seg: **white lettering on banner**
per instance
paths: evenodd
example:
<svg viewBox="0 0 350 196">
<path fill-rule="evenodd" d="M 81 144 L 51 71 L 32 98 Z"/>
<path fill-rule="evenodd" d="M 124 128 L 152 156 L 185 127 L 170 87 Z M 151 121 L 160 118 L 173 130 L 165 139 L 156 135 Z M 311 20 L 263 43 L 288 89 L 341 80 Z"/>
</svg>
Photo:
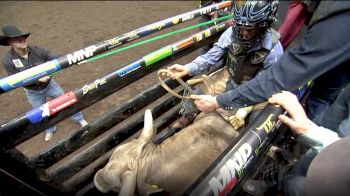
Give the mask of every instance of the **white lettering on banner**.
<svg viewBox="0 0 350 196">
<path fill-rule="evenodd" d="M 68 59 L 69 65 L 79 62 L 94 55 L 95 50 L 96 52 L 97 47 L 93 45 L 83 49 L 74 52 L 73 55 L 71 54 L 66 55 L 67 59 Z"/>
<path fill-rule="evenodd" d="M 200 13 L 203 15 L 211 12 L 211 8 L 205 8 L 207 9 L 200 10 Z"/>
<path fill-rule="evenodd" d="M 209 180 L 209 184 L 215 196 L 219 195 L 229 184 L 231 181 L 236 179 L 236 172 L 240 177 L 242 174 L 242 169 L 245 163 L 246 163 L 252 152 L 252 148 L 250 144 L 246 143 L 244 143 L 238 150 L 234 155 L 234 160 L 230 159 L 221 167 L 220 172 L 219 178 L 213 177 Z M 221 183 L 220 181 L 221 178 Z"/>
<path fill-rule="evenodd" d="M 134 31 L 124 34 L 125 35 L 129 37 L 130 38 L 126 40 L 129 41 L 130 41 L 135 39 L 139 37 L 140 37 L 136 31 Z"/>
<path fill-rule="evenodd" d="M 190 14 L 190 15 L 185 16 L 181 18 L 182 22 L 189 20 L 194 18 L 194 14 Z"/>
<path fill-rule="evenodd" d="M 165 23 L 157 23 L 153 25 L 146 26 L 146 28 L 148 31 L 157 30 L 155 29 L 160 30 L 165 26 Z"/>
<path fill-rule="evenodd" d="M 99 79 L 95 80 L 92 84 L 86 85 L 84 85 L 82 89 L 83 91 L 83 95 L 85 95 L 89 91 L 96 88 L 97 90 L 98 86 L 100 86 L 106 83 L 107 82 L 106 79 Z"/>
<path fill-rule="evenodd" d="M 63 110 L 61 109 L 65 108 L 74 103 L 77 102 L 77 99 L 74 99 L 70 100 L 66 102 L 61 105 L 57 106 L 57 107 L 52 109 L 52 112 L 55 113 L 58 111 Z"/>
</svg>

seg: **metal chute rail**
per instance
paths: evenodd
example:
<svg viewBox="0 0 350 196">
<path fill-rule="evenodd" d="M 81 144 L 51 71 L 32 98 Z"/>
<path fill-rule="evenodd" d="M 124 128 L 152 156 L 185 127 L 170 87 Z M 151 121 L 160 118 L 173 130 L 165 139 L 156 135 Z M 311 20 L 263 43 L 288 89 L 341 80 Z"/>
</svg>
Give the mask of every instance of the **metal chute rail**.
<svg viewBox="0 0 350 196">
<path fill-rule="evenodd" d="M 145 36 L 184 22 L 214 11 L 225 8 L 231 6 L 232 2 L 230 1 L 225 1 L 220 3 L 201 8 L 172 17 L 165 19 L 143 27 L 137 29 L 124 34 L 98 43 L 93 45 L 88 46 L 83 49 L 77 50 L 71 53 L 23 71 L 13 75 L 0 79 L 0 94 L 8 92 L 16 88 L 26 85 L 30 84 L 35 81 L 44 76 L 46 76 L 58 71 L 69 67 L 90 58 L 124 44 Z"/>
<path fill-rule="evenodd" d="M 132 82 L 189 53 L 206 44 L 213 42 L 218 38 L 218 34 L 232 25 L 233 21 L 229 20 L 170 45 L 164 47 L 138 60 L 88 84 L 84 87 L 67 93 L 61 97 L 52 100 L 41 107 L 32 110 L 2 125 L 0 131 L 2 146 L 1 152 L 4 163 L 0 166 L 16 176 L 22 176 L 24 182 L 29 183 L 34 188 L 46 195 L 69 194 L 87 194 L 94 191 L 90 184 L 95 171 L 104 165 L 114 147 L 132 137 L 143 127 L 143 115 L 145 107 L 151 108 L 161 134 L 157 137 L 159 142 L 174 132 L 166 128 L 171 123 L 178 117 L 179 103 L 178 99 L 167 94 L 163 88 L 158 85 L 154 86 L 127 102 L 115 108 L 94 122 L 71 135 L 38 155 L 31 157 L 27 157 L 15 147 L 19 144 L 69 116 L 77 111 L 89 106 Z M 41 108 L 48 107 L 53 113 L 49 116 L 43 118 Z M 166 81 L 168 86 L 173 87 L 178 86 L 175 81 Z M 70 104 L 64 104 L 71 100 L 76 100 Z M 182 88 L 175 90 L 180 94 Z"/>
<path fill-rule="evenodd" d="M 166 60 L 167 58 L 185 54 L 189 51 L 193 50 L 201 45 L 205 44 L 206 41 L 215 39 L 215 35 L 223 31 L 233 24 L 229 19 L 228 21 L 221 23 L 201 32 L 195 34 L 187 38 L 173 44 L 164 47 L 120 69 L 94 81 L 77 90 L 69 92 L 57 98 L 52 100 L 41 106 L 33 109 L 29 111 L 25 114 L 14 119 L 4 124 L 0 128 L 0 134 L 4 143 L 12 146 L 12 147 L 45 129 L 70 116 L 75 113 L 120 89 L 130 83 L 164 65 L 162 60 Z M 21 137 L 14 137 L 15 135 Z"/>
<path fill-rule="evenodd" d="M 25 114 L 1 126 L 1 148 L 0 153 L 3 159 L 0 165 L 1 169 L 5 169 L 9 176 L 15 176 L 19 178 L 20 186 L 27 185 L 33 194 L 42 195 L 105 195 L 96 190 L 92 182 L 92 178 L 96 171 L 105 165 L 116 146 L 139 135 L 139 131 L 143 125 L 143 113 L 146 108 L 151 108 L 154 116 L 158 132 L 157 141 L 159 143 L 175 131 L 167 128 L 178 116 L 179 104 L 180 100 L 171 96 L 159 85 L 155 85 L 122 104 L 113 108 L 94 122 L 63 139 L 43 152 L 31 157 L 24 156 L 20 151 L 16 149 L 16 145 L 28 139 L 49 127 L 66 118 L 77 111 L 89 106 L 134 81 L 164 66 L 204 45 L 214 41 L 219 36 L 215 35 L 211 37 L 199 36 L 204 38 L 199 43 L 197 39 L 192 39 L 194 45 L 186 45 L 192 42 L 190 38 L 185 39 L 172 45 L 183 49 L 169 55 L 169 47 L 165 47 L 106 76 L 98 79 L 86 85 L 88 87 L 69 92 L 66 97 L 73 95 L 79 100 L 73 104 L 44 119 L 36 121 L 32 117 L 32 122 Z M 243 166 L 244 171 L 238 179 L 237 184 L 233 187 L 235 191 L 244 180 L 250 165 Z M 268 134 L 268 138 L 255 153 L 261 156 L 265 155 L 263 146 L 267 147 L 273 138 Z M 232 147 L 236 150 L 245 143 L 238 142 L 243 138 L 248 139 L 253 135 L 245 135 L 250 131 L 245 131 Z M 166 84 L 180 94 L 182 90 L 175 81 L 167 80 Z M 269 133 L 277 133 L 277 127 L 273 127 Z M 256 123 L 266 120 L 268 116 L 260 116 L 261 120 Z M 253 163 L 257 161 L 253 156 L 248 163 Z M 146 59 L 140 67 L 135 65 Z M 189 195 L 198 184 L 188 191 Z M 218 164 L 222 158 L 215 162 Z M 276 122 L 273 126 L 279 126 Z M 266 115 L 271 114 L 269 110 Z M 207 175 L 203 174 L 202 179 Z M 112 75 L 117 78 L 112 79 Z M 99 88 L 91 88 L 97 86 Z"/>
</svg>

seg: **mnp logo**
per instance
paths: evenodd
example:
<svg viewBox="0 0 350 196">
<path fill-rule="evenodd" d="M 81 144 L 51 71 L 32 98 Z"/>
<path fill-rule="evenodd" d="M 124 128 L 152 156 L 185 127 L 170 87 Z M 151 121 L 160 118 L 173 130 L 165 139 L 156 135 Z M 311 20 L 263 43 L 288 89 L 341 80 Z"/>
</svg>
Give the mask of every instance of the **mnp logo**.
<svg viewBox="0 0 350 196">
<path fill-rule="evenodd" d="M 242 175 L 243 167 L 252 153 L 252 148 L 250 144 L 246 143 L 244 143 L 238 150 L 238 151 L 234 153 L 234 158 L 229 160 L 221 167 L 219 176 L 217 177 L 212 177 L 209 182 L 209 186 L 211 187 L 212 191 L 215 196 L 222 196 L 227 194 L 235 185 L 237 181 L 237 177 L 239 177 Z"/>
</svg>

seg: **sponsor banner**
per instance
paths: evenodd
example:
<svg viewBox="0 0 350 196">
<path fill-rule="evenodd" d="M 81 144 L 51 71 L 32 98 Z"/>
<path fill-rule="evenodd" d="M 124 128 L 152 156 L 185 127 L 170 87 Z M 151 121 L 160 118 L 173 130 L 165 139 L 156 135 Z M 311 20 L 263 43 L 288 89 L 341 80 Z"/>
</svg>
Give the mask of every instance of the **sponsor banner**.
<svg viewBox="0 0 350 196">
<path fill-rule="evenodd" d="M 98 87 L 103 85 L 103 84 L 107 83 L 106 79 L 104 78 L 100 78 L 102 79 L 98 79 L 94 81 L 94 82 L 90 84 L 84 85 L 82 89 L 83 91 L 83 95 L 84 95 L 89 92 L 89 91 L 93 89 L 97 89 Z"/>
<path fill-rule="evenodd" d="M 212 8 L 210 7 L 205 8 L 207 7 L 205 7 L 200 10 L 201 15 L 204 15 L 209 13 L 212 12 Z"/>
<path fill-rule="evenodd" d="M 33 109 L 26 113 L 26 117 L 29 119 L 32 124 L 35 124 L 50 116 L 55 113 L 56 113 L 73 104 L 78 101 L 75 95 L 71 90 L 70 92 L 69 92 L 54 99 L 46 103 L 39 107 Z"/>
<path fill-rule="evenodd" d="M 113 48 L 122 44 L 121 39 L 122 38 L 116 37 L 105 41 L 103 42 L 108 44 L 108 45 L 106 49 L 108 50 Z"/>
<path fill-rule="evenodd" d="M 219 9 L 223 9 L 224 8 L 232 5 L 232 1 L 225 1 L 219 4 Z"/>
<path fill-rule="evenodd" d="M 131 41 L 140 37 L 139 33 L 136 31 L 131 31 L 131 32 L 124 34 L 124 35 L 128 37 L 127 42 Z"/>
<path fill-rule="evenodd" d="M 95 45 L 91 45 L 91 46 L 84 48 L 86 49 L 81 49 L 70 54 L 66 55 L 67 61 L 68 59 L 68 64 L 71 65 L 77 63 L 90 57 L 94 56 L 94 52 L 98 49 L 97 48 Z"/>
<path fill-rule="evenodd" d="M 52 100 L 47 103 L 48 104 L 48 108 L 49 116 L 60 111 L 69 106 L 73 104 L 78 101 L 78 100 L 75 95 L 74 92 L 70 91 L 71 92 L 66 93 L 63 95 Z M 44 112 L 43 114 L 45 114 Z"/>
<path fill-rule="evenodd" d="M 189 195 L 226 195 L 230 190 L 235 189 L 235 187 L 241 180 L 245 179 L 247 169 L 252 166 L 258 155 L 261 154 L 260 150 L 266 148 L 270 143 L 275 132 L 275 129 L 279 127 L 280 123 L 276 117 L 284 111 L 279 106 L 273 105 L 268 105 L 254 120 L 254 122 L 246 127 L 247 131 L 240 131 L 244 133 L 238 143 L 229 147 L 230 149 L 221 159 L 216 161 L 216 164 L 211 166 L 211 171 L 201 176 L 197 183 L 192 185 Z"/>
<path fill-rule="evenodd" d="M 12 75 L 0 80 L 0 85 L 3 90 L 6 91 L 10 90 L 14 88 L 19 87 L 34 81 L 52 73 L 53 73 L 61 68 L 57 60 L 56 59 L 31 68 L 30 70 L 25 70 L 16 74 Z"/>
<path fill-rule="evenodd" d="M 194 14 L 189 14 L 184 16 L 181 18 L 182 23 L 183 22 L 185 22 L 185 21 L 193 19 L 195 16 Z"/>
<path fill-rule="evenodd" d="M 177 43 L 173 45 L 173 52 L 175 52 L 179 50 L 183 49 L 193 44 L 194 42 L 193 43 L 193 38 L 191 37 L 189 38 L 188 38 Z"/>
<path fill-rule="evenodd" d="M 171 46 L 167 46 L 150 54 L 144 57 L 143 58 L 144 62 L 145 60 L 145 65 L 148 66 L 154 63 L 159 61 L 160 60 L 172 55 L 173 53 L 172 48 Z"/>
<path fill-rule="evenodd" d="M 175 18 L 174 18 L 171 20 L 173 25 L 175 25 L 179 23 L 180 19 L 177 17 Z"/>
<path fill-rule="evenodd" d="M 198 42 L 200 41 L 203 40 L 203 35 L 200 33 L 195 35 L 197 43 Z"/>
<path fill-rule="evenodd" d="M 219 196 L 223 196 L 227 194 L 235 185 L 237 181 L 237 176 L 238 178 L 242 175 L 243 169 L 243 168 L 252 154 L 252 146 L 248 143 L 243 143 L 239 148 L 234 154 L 234 156 L 226 161 L 226 163 L 220 168 L 220 172 L 218 176 L 215 176 L 211 178 L 208 182 L 213 194 L 216 196 L 221 195 Z"/>
<path fill-rule="evenodd" d="M 158 30 L 158 31 L 164 28 L 165 24 L 164 22 L 160 22 L 156 23 L 149 25 L 145 27 L 148 31 Z"/>
<path fill-rule="evenodd" d="M 125 75 L 137 70 L 137 69 L 141 68 L 141 65 L 138 63 L 134 63 L 132 64 L 127 66 L 120 69 L 116 71 L 116 74 L 120 77 L 126 76 Z"/>
<path fill-rule="evenodd" d="M 208 30 L 204 31 L 204 35 L 206 38 L 211 36 L 211 32 L 208 28 Z"/>
<path fill-rule="evenodd" d="M 35 108 L 26 113 L 26 117 L 29 119 L 32 124 L 35 124 L 39 122 L 44 119 L 43 115 L 42 114 L 43 112 L 42 107 L 43 107 L 45 106 L 41 106 L 36 108 Z"/>
</svg>

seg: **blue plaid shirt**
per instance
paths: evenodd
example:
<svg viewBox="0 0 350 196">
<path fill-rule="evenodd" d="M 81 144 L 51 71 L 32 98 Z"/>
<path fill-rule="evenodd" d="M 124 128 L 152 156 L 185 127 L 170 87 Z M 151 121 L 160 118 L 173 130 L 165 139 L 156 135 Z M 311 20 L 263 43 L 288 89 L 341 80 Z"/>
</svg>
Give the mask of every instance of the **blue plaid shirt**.
<svg viewBox="0 0 350 196">
<path fill-rule="evenodd" d="M 214 45 L 207 53 L 198 57 L 193 61 L 185 65 L 189 70 L 191 75 L 195 75 L 209 71 L 209 68 L 214 65 L 218 65 L 220 61 L 228 50 L 228 47 L 232 44 L 233 40 L 232 32 L 232 28 L 228 28 L 220 37 L 218 41 Z M 270 67 L 276 63 L 283 53 L 283 47 L 279 41 L 273 48 L 272 40 L 272 36 L 270 32 L 267 32 L 266 36 L 263 42 L 258 43 L 251 48 L 248 52 L 255 51 L 264 48 L 270 50 L 270 54 L 266 57 L 263 63 L 263 69 L 262 71 Z M 225 100 L 229 100 L 230 95 L 230 91 L 224 93 L 217 96 L 217 101 L 221 107 L 226 108 L 231 106 L 230 102 Z M 261 71 L 258 73 L 261 74 Z"/>
</svg>

